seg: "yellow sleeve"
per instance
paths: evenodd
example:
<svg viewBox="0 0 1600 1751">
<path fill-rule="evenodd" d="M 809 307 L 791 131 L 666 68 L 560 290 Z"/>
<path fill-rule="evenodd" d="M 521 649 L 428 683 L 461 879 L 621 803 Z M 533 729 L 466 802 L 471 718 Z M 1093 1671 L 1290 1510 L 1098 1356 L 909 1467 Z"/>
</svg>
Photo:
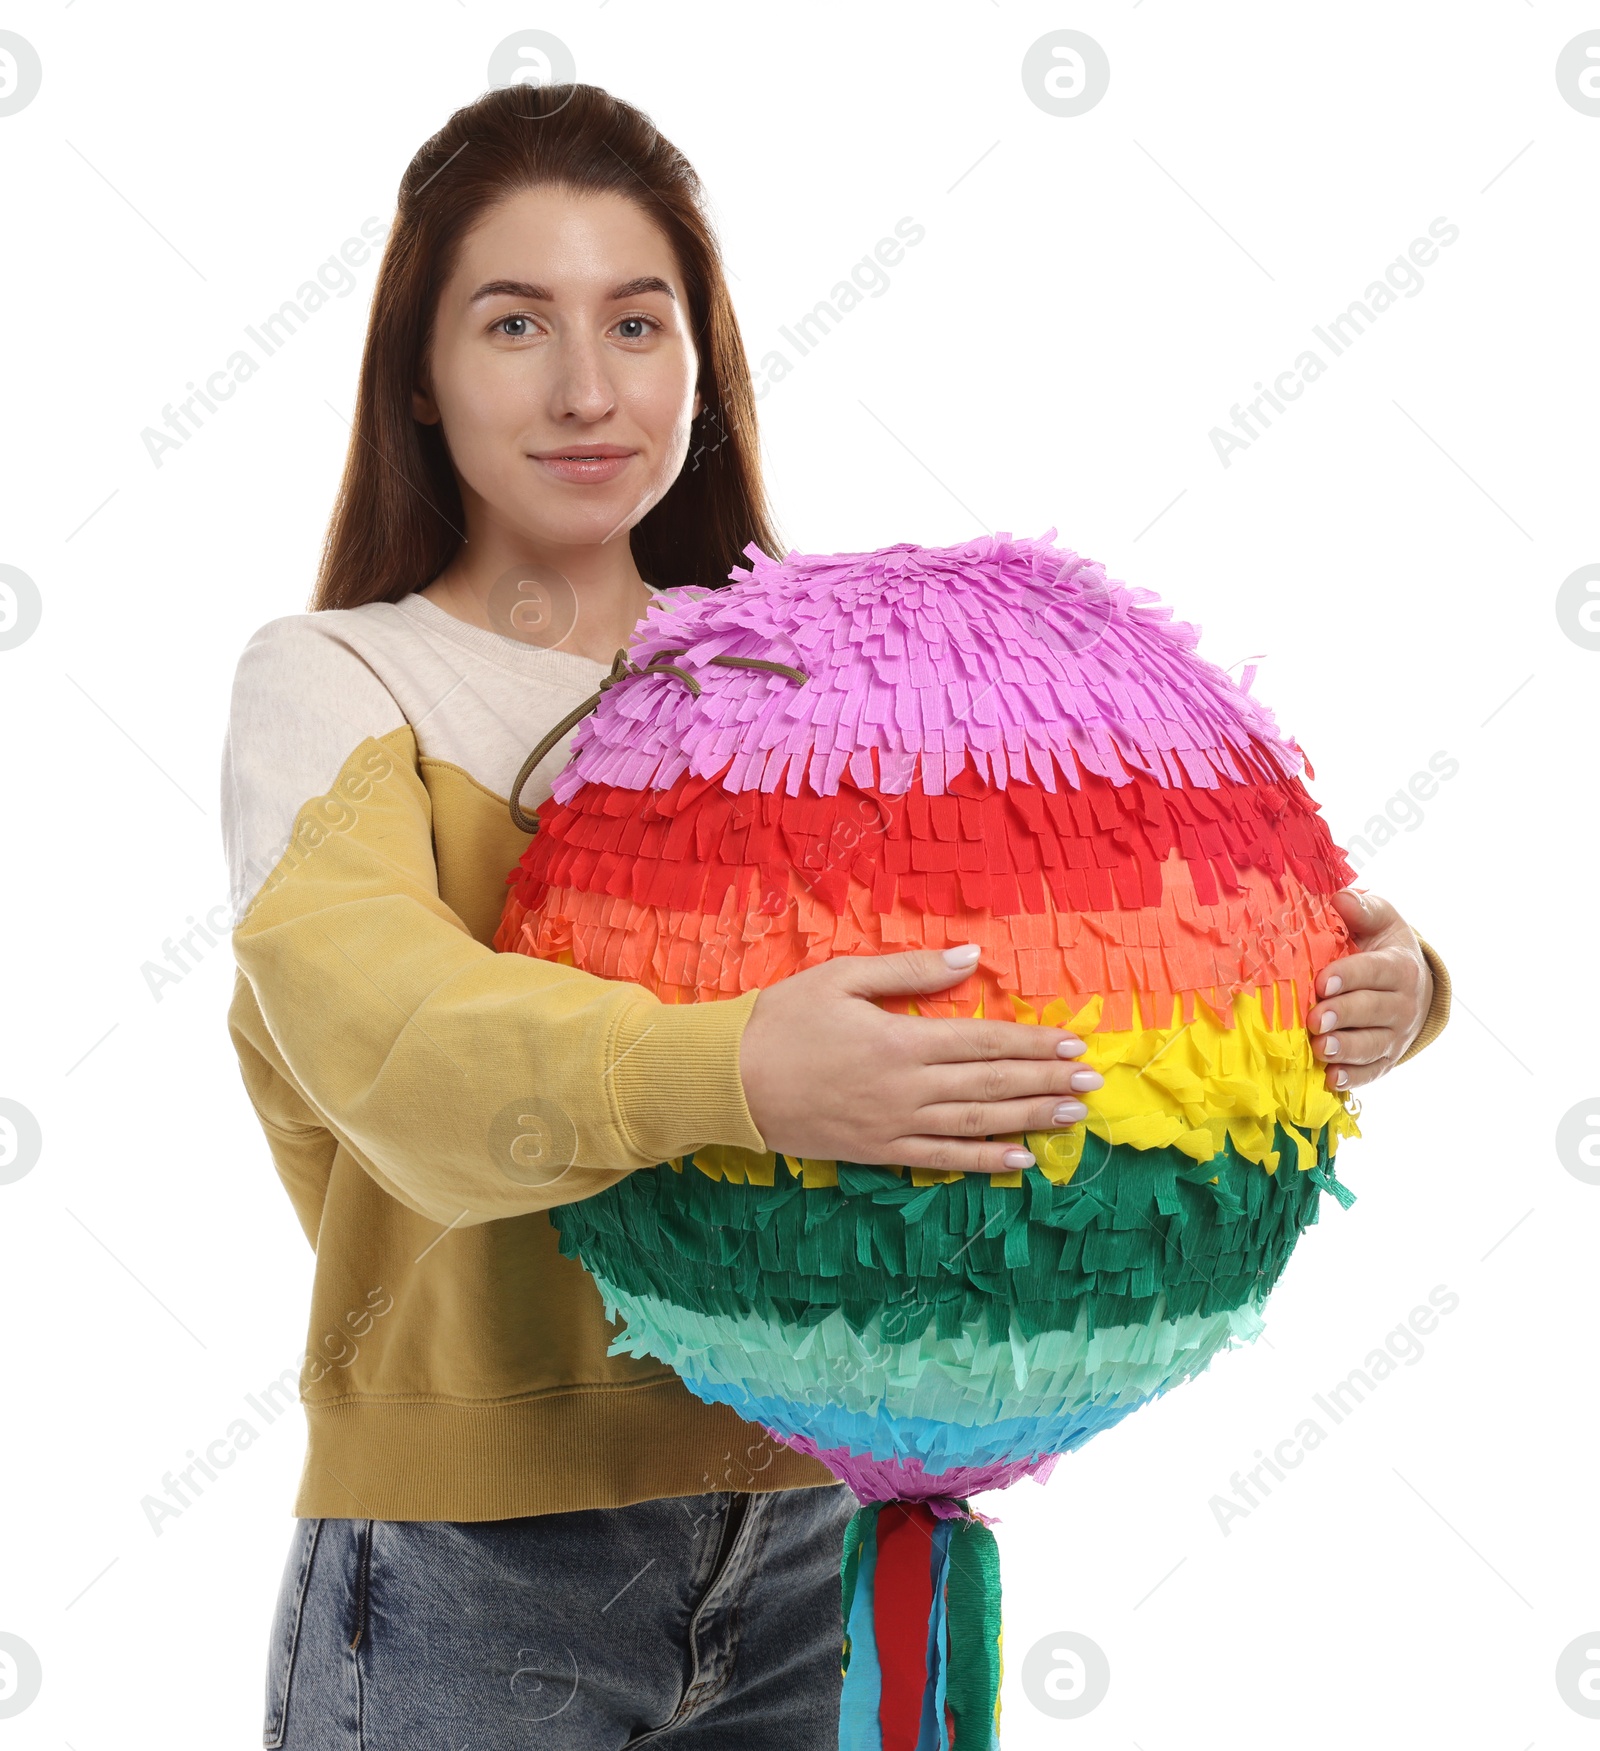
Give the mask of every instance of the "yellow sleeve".
<svg viewBox="0 0 1600 1751">
<path fill-rule="evenodd" d="M 1432 975 L 1433 993 L 1430 1009 L 1422 1027 L 1412 1044 L 1395 1063 L 1402 1064 L 1422 1050 L 1444 1030 L 1449 1018 L 1451 994 L 1450 978 L 1445 965 L 1431 945 L 1418 936 L 1418 943 Z"/>
<path fill-rule="evenodd" d="M 285 849 L 233 929 L 233 950 L 243 976 L 229 1017 L 252 1096 L 292 1193 L 302 1182 L 309 1211 L 328 1150 L 308 1132 L 319 1125 L 339 1139 L 383 1188 L 410 1208 L 447 1225 L 482 1223 L 591 1197 L 631 1171 L 715 1142 L 764 1151 L 744 1098 L 739 1071 L 739 1041 L 758 992 L 725 1002 L 667 1006 L 640 987 L 485 947 L 439 897 L 429 796 L 418 770 L 414 732 L 407 724 L 357 743 L 328 791 L 299 808 Z M 303 1102 L 297 1112 L 276 1111 L 256 1063 L 280 1069 Z"/>
</svg>

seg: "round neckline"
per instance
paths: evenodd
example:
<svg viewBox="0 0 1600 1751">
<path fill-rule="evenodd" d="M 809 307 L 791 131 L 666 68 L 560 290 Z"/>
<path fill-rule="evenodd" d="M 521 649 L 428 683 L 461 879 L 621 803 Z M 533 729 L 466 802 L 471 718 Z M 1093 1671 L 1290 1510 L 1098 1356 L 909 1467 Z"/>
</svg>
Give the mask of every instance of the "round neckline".
<svg viewBox="0 0 1600 1751">
<path fill-rule="evenodd" d="M 607 671 L 608 665 L 572 652 L 532 645 L 460 619 L 418 591 L 413 591 L 392 606 L 413 617 L 420 617 L 442 635 L 481 656 L 520 670 L 570 671 L 574 679 L 588 680 Z"/>
</svg>

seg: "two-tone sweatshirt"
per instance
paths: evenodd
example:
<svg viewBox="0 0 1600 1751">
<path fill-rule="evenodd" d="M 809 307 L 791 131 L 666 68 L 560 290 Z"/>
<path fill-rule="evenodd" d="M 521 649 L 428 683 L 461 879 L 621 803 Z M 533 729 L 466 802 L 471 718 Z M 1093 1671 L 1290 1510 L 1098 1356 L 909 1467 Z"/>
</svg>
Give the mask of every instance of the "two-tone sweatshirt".
<svg viewBox="0 0 1600 1751">
<path fill-rule="evenodd" d="M 507 798 L 528 750 L 598 687 L 607 666 L 473 627 L 416 593 L 399 601 L 275 618 L 252 635 L 237 665 L 223 754 L 222 807 L 238 970 L 228 1021 L 247 1092 L 316 1263 L 300 1386 L 309 1431 L 296 1515 L 470 1521 L 618 1505 L 676 1494 L 834 1485 L 833 1473 L 720 1406 L 699 1401 L 664 1363 L 606 1352 L 616 1332 L 582 1264 L 561 1254 L 549 1211 L 708 1143 L 765 1151 L 743 1095 L 738 1046 L 757 994 L 704 1004 L 665 1005 L 640 986 L 492 949 L 509 873 L 529 842 L 511 819 Z M 533 1110 L 561 1137 L 548 1172 L 505 1149 L 505 1134 Z M 565 739 L 535 769 L 520 798 L 531 813 L 568 757 Z M 1450 992 L 1444 968 L 1426 947 L 1435 977 L 1435 1007 L 1413 1053 L 1443 1028 Z"/>
</svg>

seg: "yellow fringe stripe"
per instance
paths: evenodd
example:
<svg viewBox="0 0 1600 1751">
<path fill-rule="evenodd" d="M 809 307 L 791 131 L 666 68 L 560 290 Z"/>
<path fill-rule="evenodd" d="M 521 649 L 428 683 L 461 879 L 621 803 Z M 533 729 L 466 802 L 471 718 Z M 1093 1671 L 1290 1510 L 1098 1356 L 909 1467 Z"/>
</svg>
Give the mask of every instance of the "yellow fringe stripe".
<svg viewBox="0 0 1600 1751">
<path fill-rule="evenodd" d="M 1175 1004 L 1172 1025 L 1103 1033 L 1094 1031 L 1102 1003 L 1098 996 L 1070 1015 L 1059 1000 L 1038 1013 L 1014 997 L 1015 1020 L 1078 1031 L 1087 1045 L 1080 1062 L 1101 1072 L 1106 1086 L 1082 1096 L 1090 1116 L 1077 1127 L 1016 1137 L 1033 1153 L 1039 1170 L 1054 1183 L 1067 1183 L 1078 1168 L 1086 1132 L 1135 1149 L 1175 1147 L 1199 1162 L 1211 1160 L 1227 1141 L 1241 1157 L 1276 1172 L 1281 1153 L 1273 1147 L 1275 1127 L 1280 1125 L 1296 1144 L 1293 1165 L 1304 1172 L 1316 1164 L 1315 1134 L 1328 1126 L 1332 1150 L 1339 1138 L 1361 1134 L 1345 1097 L 1324 1087 L 1325 1066 L 1313 1057 L 1309 1036 L 1302 1027 L 1271 1027 L 1254 993 L 1238 993 L 1232 1002 L 1233 1026 L 1225 1027 L 1202 1003 L 1191 1022 L 1182 1024 Z M 770 1187 L 779 1157 L 718 1146 L 695 1151 L 694 1164 L 713 1178 Z M 838 1184 L 834 1162 L 782 1159 L 808 1188 Z M 945 1183 L 963 1177 L 958 1171 L 909 1168 L 915 1186 Z M 992 1184 L 1021 1186 L 1024 1176 L 1019 1172 L 990 1176 Z"/>
</svg>

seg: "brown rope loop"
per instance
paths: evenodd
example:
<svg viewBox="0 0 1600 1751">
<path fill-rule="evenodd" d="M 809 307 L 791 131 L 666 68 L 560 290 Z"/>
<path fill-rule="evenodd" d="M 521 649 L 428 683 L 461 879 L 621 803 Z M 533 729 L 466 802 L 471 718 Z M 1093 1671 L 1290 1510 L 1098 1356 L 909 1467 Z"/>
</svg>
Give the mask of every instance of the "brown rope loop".
<svg viewBox="0 0 1600 1751">
<path fill-rule="evenodd" d="M 809 678 L 807 672 L 796 667 L 768 660 L 719 656 L 709 660 L 712 664 L 736 668 L 769 672 L 783 675 L 803 685 Z"/>
<path fill-rule="evenodd" d="M 509 804 L 511 819 L 518 829 L 531 835 L 537 833 L 538 817 L 524 813 L 520 803 L 521 791 L 534 770 L 564 736 L 598 707 L 605 691 L 624 680 L 640 675 L 670 674 L 683 681 L 693 695 L 698 696 L 703 690 L 697 679 L 686 670 L 662 659 L 683 654 L 682 647 L 659 651 L 643 666 L 634 665 L 621 648 L 616 652 L 610 673 L 602 680 L 596 692 L 557 723 L 525 758 L 513 784 Z M 775 662 L 719 656 L 710 660 L 715 665 L 780 673 L 802 684 L 809 678 L 803 670 Z"/>
</svg>

